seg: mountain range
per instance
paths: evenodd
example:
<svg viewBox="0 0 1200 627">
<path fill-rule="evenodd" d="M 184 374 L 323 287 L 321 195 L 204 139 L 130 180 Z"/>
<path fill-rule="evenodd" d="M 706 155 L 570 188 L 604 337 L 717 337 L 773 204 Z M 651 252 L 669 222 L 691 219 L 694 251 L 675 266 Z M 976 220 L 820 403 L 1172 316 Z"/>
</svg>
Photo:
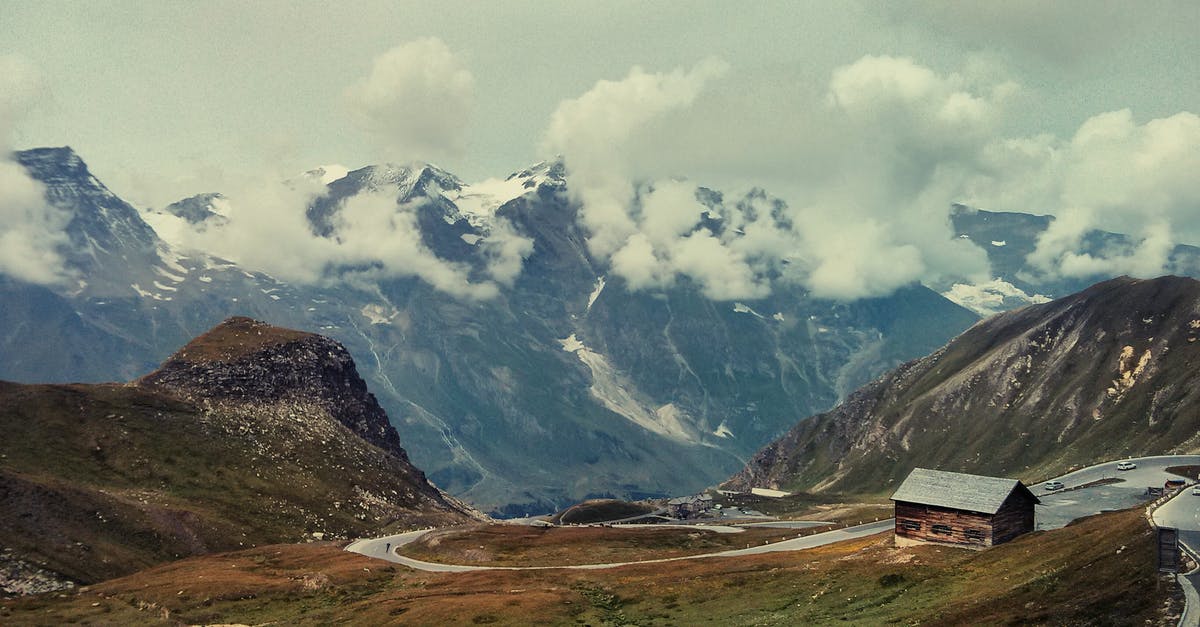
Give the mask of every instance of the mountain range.
<svg viewBox="0 0 1200 627">
<path fill-rule="evenodd" d="M 1019 478 L 1030 484 L 1071 469 L 1110 459 L 1153 454 L 1191 453 L 1200 448 L 1200 390 L 1194 381 L 1200 364 L 1200 281 L 1170 276 L 1147 280 L 1116 278 L 1055 301 L 1007 311 L 980 322 L 931 355 L 905 364 L 859 390 L 834 409 L 799 422 L 789 432 L 758 452 L 746 467 L 725 484 L 731 488 L 772 487 L 793 490 L 878 493 L 893 490 L 915 466 Z"/>
<path fill-rule="evenodd" d="M 330 181 L 305 214 L 314 233 L 334 238 L 347 202 L 367 192 L 394 197 L 396 211 L 411 210 L 423 244 L 440 259 L 463 265 L 474 275 L 486 273 L 493 251 L 487 247 L 501 219 L 533 244 L 518 277 L 488 300 L 454 297 L 411 275 L 363 282 L 288 283 L 204 252 L 178 250 L 159 238 L 140 212 L 107 189 L 69 147 L 19 151 L 14 157 L 43 185 L 50 204 L 70 214 L 67 265 L 76 281 L 65 287 L 49 288 L 3 279 L 5 336 L 0 337 L 0 378 L 21 381 L 126 381 L 152 368 L 182 343 L 232 314 L 325 333 L 343 343 L 358 360 L 413 457 L 439 487 L 497 514 L 551 510 L 589 496 L 637 497 L 691 492 L 712 484 L 739 468 L 750 454 L 801 417 L 828 407 L 854 388 L 896 364 L 934 349 L 976 320 L 974 315 L 918 284 L 887 297 L 846 303 L 814 299 L 797 286 L 751 302 L 714 302 L 686 279 L 663 291 L 632 290 L 589 252 L 562 164 L 543 164 L 517 172 L 500 186 L 473 187 L 430 165 L 374 166 L 346 172 L 315 172 Z M 220 229 L 222 197 L 212 194 L 183 201 L 159 211 Z M 714 214 L 725 205 L 719 193 L 706 197 Z"/>
<path fill-rule="evenodd" d="M 990 312 L 1063 295 L 1073 284 L 1036 275 L 1021 264 L 1052 217 L 995 213 L 960 207 L 951 214 L 954 229 L 987 250 L 997 279 L 988 285 L 909 285 L 886 297 L 843 302 L 815 298 L 801 287 L 781 282 L 763 299 L 716 301 L 686 277 L 663 289 L 634 289 L 591 252 L 563 163 L 544 163 L 518 171 L 505 180 L 471 185 L 434 166 L 422 163 L 314 170 L 301 177 L 322 186 L 303 216 L 312 235 L 336 241 L 354 204 L 367 197 L 385 197 L 396 218 L 410 220 L 420 245 L 476 283 L 490 280 L 495 292 L 479 298 L 453 294 L 414 274 L 382 274 L 369 265 L 338 268 L 352 280 L 286 281 L 204 251 L 181 249 L 164 241 L 150 225 L 173 219 L 216 232 L 228 225 L 228 199 L 214 191 L 157 209 L 137 209 L 108 190 L 70 148 L 37 148 L 13 155 L 46 189 L 47 201 L 70 216 L 65 257 L 71 283 L 47 288 L 1 276 L 0 378 L 18 381 L 96 382 L 130 380 L 152 369 L 185 342 L 231 315 L 245 316 L 333 337 L 355 357 L 417 466 L 440 488 L 498 516 L 552 511 L 588 497 L 633 498 L 691 493 L 732 475 L 760 448 L 803 418 L 832 408 L 856 389 L 901 363 L 931 353 Z M 719 234 L 726 216 L 750 200 L 703 188 L 697 197 L 708 209 L 700 227 Z M 518 272 L 498 281 L 497 258 L 514 235 L 531 243 Z M 1174 259 L 1188 272 L 1197 257 L 1185 246 Z M 1096 245 L 1128 245 L 1121 235 L 1107 234 Z"/>
</svg>

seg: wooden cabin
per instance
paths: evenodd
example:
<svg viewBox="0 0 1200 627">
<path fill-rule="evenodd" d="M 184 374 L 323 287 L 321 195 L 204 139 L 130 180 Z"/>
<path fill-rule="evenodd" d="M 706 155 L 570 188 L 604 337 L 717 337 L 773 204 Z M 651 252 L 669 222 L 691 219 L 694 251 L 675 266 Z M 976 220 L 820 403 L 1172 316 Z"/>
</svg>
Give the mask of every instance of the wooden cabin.
<svg viewBox="0 0 1200 627">
<path fill-rule="evenodd" d="M 1040 503 L 1037 497 L 1018 480 L 917 468 L 912 471 L 891 498 L 895 504 L 895 537 L 898 545 L 926 542 L 979 548 L 1001 544 L 1034 529 L 1034 506 Z"/>
</svg>

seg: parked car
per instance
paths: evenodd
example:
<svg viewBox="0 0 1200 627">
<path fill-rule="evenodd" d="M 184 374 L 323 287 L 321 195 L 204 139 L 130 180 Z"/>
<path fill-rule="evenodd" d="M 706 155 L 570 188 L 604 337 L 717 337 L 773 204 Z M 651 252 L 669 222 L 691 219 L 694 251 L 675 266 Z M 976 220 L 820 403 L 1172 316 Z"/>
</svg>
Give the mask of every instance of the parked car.
<svg viewBox="0 0 1200 627">
<path fill-rule="evenodd" d="M 1064 488 L 1064 484 L 1059 481 L 1048 481 L 1043 486 L 1045 490 L 1059 490 Z"/>
<path fill-rule="evenodd" d="M 1191 495 L 1200 496 L 1200 486 L 1193 487 Z"/>
<path fill-rule="evenodd" d="M 1126 471 L 1135 469 L 1137 467 L 1135 462 L 1130 461 L 1122 461 L 1117 464 L 1116 468 L 1120 471 Z"/>
</svg>

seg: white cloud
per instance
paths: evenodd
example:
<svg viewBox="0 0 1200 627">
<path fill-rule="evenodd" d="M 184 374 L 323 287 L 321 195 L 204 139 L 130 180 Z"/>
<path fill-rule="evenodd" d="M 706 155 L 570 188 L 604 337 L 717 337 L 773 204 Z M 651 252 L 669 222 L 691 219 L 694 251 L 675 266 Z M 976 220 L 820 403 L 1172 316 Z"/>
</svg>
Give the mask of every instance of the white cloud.
<svg viewBox="0 0 1200 627">
<path fill-rule="evenodd" d="M 0 160 L 0 272 L 26 282 L 50 285 L 63 283 L 68 276 L 64 259 L 58 250 L 69 243 L 64 228 L 70 220 L 69 215 L 50 206 L 45 200 L 43 186 L 28 175 L 22 166 L 10 160 Z"/>
<path fill-rule="evenodd" d="M 668 73 L 649 73 L 635 66 L 622 81 L 601 81 L 579 98 L 562 102 L 552 116 L 543 143 L 545 150 L 563 155 L 569 172 L 571 198 L 580 204 L 580 219 L 589 232 L 588 249 L 600 258 L 611 260 L 613 271 L 625 279 L 632 290 L 672 286 L 680 274 L 692 278 L 710 298 L 722 299 L 763 297 L 769 290 L 749 266 L 746 255 L 706 231 L 695 231 L 706 207 L 698 202 L 694 184 L 664 179 L 643 186 L 640 198 L 636 194 L 638 181 L 646 176 L 637 169 L 637 135 L 666 117 L 689 108 L 709 81 L 724 75 L 729 69 L 723 61 L 708 59 L 689 70 L 677 69 Z"/>
<path fill-rule="evenodd" d="M 593 253 L 605 259 L 620 249 L 638 229 L 629 213 L 634 195 L 633 177 L 638 173 L 630 171 L 630 156 L 626 153 L 633 135 L 646 125 L 673 111 L 689 107 L 707 82 L 723 74 L 728 66 L 719 60 L 706 60 L 689 71 L 677 69 L 669 73 L 649 73 L 635 66 L 627 77 L 619 81 L 602 80 L 581 97 L 561 102 L 553 114 L 543 141 L 543 150 L 564 156 L 570 177 L 570 192 L 574 200 L 580 203 L 583 223 L 590 231 L 589 247 Z"/>
<path fill-rule="evenodd" d="M 487 272 L 497 282 L 506 286 L 512 286 L 523 269 L 524 260 L 532 254 L 534 249 L 533 240 L 518 233 L 511 223 L 500 217 L 493 217 L 490 231 L 482 242 L 482 249 L 485 257 L 488 261 Z"/>
<path fill-rule="evenodd" d="M 592 254 L 612 259 L 614 270 L 636 289 L 669 286 L 679 274 L 693 277 L 714 298 L 752 298 L 769 293 L 769 277 L 782 274 L 822 297 L 849 299 L 882 295 L 911 282 L 948 276 L 987 279 L 986 253 L 953 237 L 947 216 L 965 172 L 970 171 L 1003 117 L 1004 104 L 1017 87 L 1007 80 L 978 85 L 956 74 L 941 74 L 905 58 L 869 56 L 833 72 L 827 90 L 806 100 L 791 99 L 801 125 L 773 128 L 780 141 L 762 148 L 777 164 L 768 170 L 768 184 L 779 183 L 788 163 L 796 184 L 785 187 L 787 206 L 750 194 L 739 207 L 733 192 L 723 210 L 727 226 L 719 237 L 697 228 L 702 207 L 694 200 L 695 187 L 664 180 L 672 172 L 685 173 L 698 157 L 707 160 L 705 172 L 742 169 L 746 137 L 768 137 L 772 131 L 757 126 L 776 122 L 729 118 L 730 104 L 753 107 L 761 93 L 738 95 L 709 86 L 711 79 L 731 72 L 724 64 L 706 62 L 689 71 L 653 75 L 636 68 L 623 81 L 602 81 L 583 96 L 562 103 L 551 120 L 543 146 L 565 155 L 573 198 L 579 203 Z M 809 165 L 823 175 L 805 172 Z"/>
<path fill-rule="evenodd" d="M 1200 124 L 1200 116 L 1186 111 L 1138 125 L 1129 110 L 1099 114 L 1085 121 L 1071 139 L 1066 141 L 1047 135 L 1030 138 L 998 140 L 985 150 L 987 167 L 968 184 L 970 202 L 986 208 L 1050 213 L 1056 216 L 1027 261 L 1046 277 L 1062 276 L 1084 278 L 1122 274 L 1144 277 L 1162 274 L 1175 243 L 1200 243 L 1200 226 L 1196 219 L 1200 204 Z M 1129 234 L 1133 245 L 1085 251 L 1085 236 L 1096 230 Z"/>
<path fill-rule="evenodd" d="M 432 159 L 461 154 L 464 147 L 465 133 L 474 105 L 474 78 L 458 57 L 438 38 L 428 37 L 402 44 L 377 57 L 369 75 L 346 89 L 344 99 L 353 121 L 383 147 L 390 156 L 401 160 Z"/>
<path fill-rule="evenodd" d="M 40 75 L 32 65 L 22 58 L 10 55 L 0 55 L 0 272 L 30 283 L 50 285 L 63 284 L 70 276 L 60 249 L 69 243 L 64 230 L 70 219 L 69 214 L 51 206 L 45 199 L 43 185 L 31 178 L 22 166 L 11 159 L 11 136 L 18 121 L 40 98 L 42 91 Z"/>
<path fill-rule="evenodd" d="M 923 276 L 926 270 L 921 251 L 914 244 L 896 242 L 892 237 L 887 226 L 873 220 L 833 225 L 824 224 L 806 240 L 807 252 L 811 257 L 811 270 L 802 281 L 817 296 L 841 300 L 852 300 L 891 293 L 898 287 L 914 282 Z"/>
<path fill-rule="evenodd" d="M 492 280 L 472 281 L 469 266 L 440 258 L 423 243 L 416 216 L 426 198 L 399 205 L 394 190 L 365 191 L 346 199 L 335 216 L 332 236 L 323 238 L 312 231 L 304 210 L 317 198 L 329 190 L 318 180 L 301 176 L 282 183 L 259 180 L 246 181 L 242 188 L 226 195 L 228 223 L 199 229 L 173 216 L 152 215 L 170 227 L 159 232 L 171 242 L 184 248 L 204 250 L 287 281 L 302 283 L 369 283 L 386 278 L 415 277 L 443 292 L 466 299 L 490 299 L 499 294 L 499 285 L 510 285 L 519 275 L 523 261 L 532 251 L 532 241 L 516 232 L 504 218 L 495 217 L 489 234 L 480 245 L 487 264 L 485 270 Z"/>
</svg>

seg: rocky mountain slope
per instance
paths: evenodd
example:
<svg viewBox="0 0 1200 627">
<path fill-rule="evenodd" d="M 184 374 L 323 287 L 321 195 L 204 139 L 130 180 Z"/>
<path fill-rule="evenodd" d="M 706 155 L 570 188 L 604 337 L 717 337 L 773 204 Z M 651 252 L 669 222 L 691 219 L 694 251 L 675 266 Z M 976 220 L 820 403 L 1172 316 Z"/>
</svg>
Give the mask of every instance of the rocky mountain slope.
<svg viewBox="0 0 1200 627">
<path fill-rule="evenodd" d="M 834 410 L 800 422 L 784 436 L 764 448 L 726 485 L 742 489 L 756 486 L 812 490 L 878 492 L 894 488 L 914 466 L 1017 477 L 1031 483 L 1071 467 L 1124 456 L 1200 451 L 1200 282 L 1189 278 L 1164 277 L 1151 280 L 1113 279 L 1056 301 L 1002 313 L 979 323 L 933 354 L 905 364 L 857 391 Z"/>
<path fill-rule="evenodd" d="M 541 164 L 515 173 L 506 180 L 470 185 L 428 164 L 371 167 L 319 175 L 328 185 L 305 211 L 313 232 L 336 239 L 346 205 L 363 194 L 393 195 L 398 218 L 409 211 L 422 245 L 443 262 L 456 264 L 474 280 L 489 279 L 502 235 L 511 232 L 533 243 L 513 284 L 499 283 L 494 297 L 472 300 L 448 294 L 413 276 L 384 276 L 309 284 L 287 283 L 200 251 L 179 251 L 160 239 L 129 206 L 89 173 L 81 158 L 66 147 L 18 152 L 14 157 L 47 186 L 48 201 L 71 214 L 69 264 L 78 282 L 53 289 L 0 280 L 0 300 L 22 305 L 0 309 L 6 332 L 0 335 L 0 378 L 27 382 L 128 380 L 152 368 L 183 343 L 232 314 L 320 332 L 345 344 L 402 436 L 407 450 L 437 485 L 490 511 L 518 514 L 553 510 L 590 496 L 632 497 L 693 492 L 735 472 L 749 455 L 803 416 L 829 408 L 851 391 L 893 365 L 931 351 L 976 320 L 976 316 L 917 284 L 886 297 L 845 304 L 812 298 L 799 288 L 784 286 L 758 301 L 712 301 L 686 279 L 667 290 L 633 290 L 590 254 L 562 164 Z M 229 210 L 222 198 L 209 193 L 156 213 L 220 229 Z M 735 210 L 740 199 L 709 192 L 707 229 L 720 229 L 720 216 Z"/>
<path fill-rule="evenodd" d="M 259 544 L 376 534 L 382 529 L 454 524 L 483 516 L 438 490 L 408 460 L 396 432 L 366 386 L 345 349 L 329 338 L 275 327 L 244 318 L 232 318 L 194 340 L 154 372 L 131 384 L 24 385 L 0 381 L 0 568 L 43 573 L 34 579 L 90 582 L 122 575 L 174 558 Z"/>
</svg>

